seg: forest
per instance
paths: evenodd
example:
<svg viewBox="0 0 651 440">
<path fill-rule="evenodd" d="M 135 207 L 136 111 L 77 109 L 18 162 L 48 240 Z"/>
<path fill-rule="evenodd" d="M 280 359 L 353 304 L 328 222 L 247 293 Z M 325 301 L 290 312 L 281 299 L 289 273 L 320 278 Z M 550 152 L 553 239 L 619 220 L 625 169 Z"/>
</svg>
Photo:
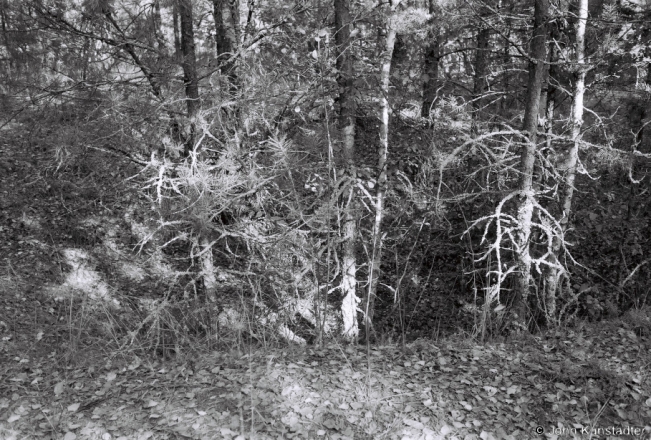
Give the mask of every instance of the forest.
<svg viewBox="0 0 651 440">
<path fill-rule="evenodd" d="M 0 0 L 0 439 L 265 439 L 269 438 L 408 439 L 651 438 L 651 3 L 643 0 L 127 0 Z"/>
</svg>

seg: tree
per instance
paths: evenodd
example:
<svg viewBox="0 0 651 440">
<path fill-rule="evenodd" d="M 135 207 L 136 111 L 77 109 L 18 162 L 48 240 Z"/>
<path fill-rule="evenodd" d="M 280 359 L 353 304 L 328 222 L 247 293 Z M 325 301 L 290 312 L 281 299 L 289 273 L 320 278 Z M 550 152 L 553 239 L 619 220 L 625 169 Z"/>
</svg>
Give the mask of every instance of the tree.
<svg viewBox="0 0 651 440">
<path fill-rule="evenodd" d="M 585 52 L 586 25 L 588 17 L 588 0 L 579 0 L 575 36 L 575 62 L 573 67 L 574 81 L 573 98 L 571 112 L 571 145 L 564 153 L 564 158 L 559 168 L 563 176 L 561 198 L 561 216 L 559 222 L 561 228 L 559 232 L 560 238 L 554 240 L 552 249 L 553 261 L 557 262 L 564 234 L 568 231 L 574 193 L 579 151 L 581 143 L 581 130 L 583 123 L 585 81 L 587 70 Z M 556 316 L 556 297 L 558 282 L 563 273 L 558 268 L 558 264 L 554 264 L 550 274 L 547 279 L 548 283 L 546 295 L 546 316 L 552 319 Z"/>
<path fill-rule="evenodd" d="M 454 4 L 434 1 L 384 2 L 378 6 L 339 0 L 328 6 L 316 1 L 246 3 L 225 0 L 77 1 L 0 1 L 0 93 L 5 120 L 21 119 L 21 110 L 36 122 L 47 118 L 57 156 L 83 158 L 83 152 L 111 153 L 145 168 L 134 178 L 158 215 L 147 215 L 159 254 L 179 256 L 187 285 L 202 286 L 212 311 L 228 299 L 219 286 L 225 272 L 235 272 L 246 300 L 238 303 L 274 316 L 274 325 L 298 314 L 314 327 L 314 315 L 305 304 L 323 306 L 347 340 L 357 340 L 360 318 L 369 334 L 419 321 L 424 328 L 432 312 L 421 308 L 441 298 L 444 287 L 484 308 L 482 330 L 500 331 L 493 305 L 506 306 L 511 299 L 520 329 L 546 313 L 547 325 L 588 309 L 577 286 L 601 280 L 586 268 L 599 259 L 598 273 L 616 274 L 629 284 L 645 260 L 644 191 L 636 192 L 648 160 L 648 12 L 641 5 L 590 4 L 567 7 L 565 0 L 553 7 L 545 0 L 526 2 L 471 0 Z M 618 230 L 610 220 L 619 213 L 616 199 L 624 199 L 628 216 Z M 630 193 L 624 196 L 616 185 L 625 180 Z M 282 327 L 286 336 L 305 323 Z M 604 248 L 618 255 L 598 259 Z M 594 232 L 612 226 L 614 236 Z M 543 286 L 544 294 L 533 295 L 533 285 Z M 615 242 L 625 243 L 620 258 Z M 597 180 L 583 178 L 584 168 Z M 485 224 L 481 235 L 472 229 Z"/>
<path fill-rule="evenodd" d="M 188 119 L 189 123 L 189 135 L 185 143 L 185 156 L 190 158 L 192 162 L 202 161 L 201 145 L 197 137 L 199 111 L 201 104 L 200 100 L 196 58 L 194 30 L 192 5 L 191 0 L 177 0 L 180 20 L 182 65 Z M 217 282 L 213 260 L 213 251 L 209 233 L 211 229 L 204 226 L 209 220 L 211 213 L 206 211 L 202 198 L 206 196 L 197 189 L 190 195 L 193 214 L 202 220 L 196 224 L 200 225 L 196 233 L 196 243 L 198 250 L 198 258 L 200 262 L 200 271 L 203 283 L 204 293 L 210 303 L 216 303 L 216 290 Z M 194 163 L 192 168 L 197 167 Z"/>
<path fill-rule="evenodd" d="M 387 161 L 389 149 L 389 134 L 390 106 L 389 102 L 391 66 L 396 38 L 396 30 L 393 16 L 395 12 L 396 4 L 390 0 L 386 6 L 384 13 L 385 18 L 379 30 L 381 45 L 378 49 L 380 64 L 379 104 L 380 124 L 378 156 L 376 172 L 377 176 L 374 210 L 374 217 L 372 233 L 371 256 L 369 263 L 369 276 L 368 289 L 365 308 L 365 322 L 366 336 L 368 341 L 372 330 L 376 296 L 381 267 L 383 248 L 383 238 L 382 223 L 384 215 L 385 196 L 387 189 Z"/>
<path fill-rule="evenodd" d="M 516 323 L 523 327 L 527 325 L 529 295 L 531 278 L 531 266 L 530 243 L 533 213 L 536 203 L 536 191 L 534 187 L 534 168 L 537 152 L 537 134 L 541 93 L 544 80 L 546 53 L 547 21 L 549 5 L 548 0 L 535 0 L 533 33 L 530 44 L 527 92 L 523 125 L 523 131 L 526 136 L 526 141 L 521 150 L 520 164 L 519 200 L 517 210 L 517 216 L 518 228 L 516 240 L 516 255 L 518 270 L 516 281 L 516 294 L 513 307 Z"/>
<path fill-rule="evenodd" d="M 472 103 L 474 111 L 473 118 L 477 120 L 481 120 L 480 114 L 484 109 L 486 99 L 484 95 L 488 87 L 488 74 L 490 49 L 489 48 L 491 33 L 491 29 L 487 22 L 490 12 L 489 5 L 480 5 L 481 11 L 479 15 L 479 29 L 477 33 L 474 66 L 474 78 Z"/>
<path fill-rule="evenodd" d="M 238 78 L 235 64 L 235 60 L 240 48 L 241 33 L 240 26 L 239 1 L 221 0 L 213 0 L 213 17 L 215 24 L 215 36 L 217 59 L 221 72 L 228 80 L 231 93 L 236 92 L 238 88 Z"/>
<path fill-rule="evenodd" d="M 193 20 L 192 5 L 191 0 L 177 0 L 180 18 L 181 32 L 181 45 L 182 59 L 181 63 L 184 76 L 183 80 L 185 89 L 187 113 L 191 125 L 195 125 L 191 130 L 193 134 L 196 129 L 196 118 L 199 112 L 200 104 L 199 88 L 197 71 Z M 194 137 L 192 134 L 186 146 L 186 155 L 194 146 Z"/>
<path fill-rule="evenodd" d="M 429 0 L 429 6 L 430 22 L 428 28 L 427 39 L 425 47 L 425 53 L 423 71 L 423 100 L 421 110 L 421 117 L 428 118 L 437 98 L 439 82 L 440 45 L 440 40 L 442 37 L 440 30 L 435 28 L 439 26 L 434 17 L 437 9 L 435 0 Z"/>
<path fill-rule="evenodd" d="M 342 193 L 343 205 L 343 255 L 341 264 L 342 268 L 342 285 L 343 299 L 342 304 L 343 336 L 351 340 L 356 338 L 359 332 L 357 316 L 357 308 L 361 300 L 356 293 L 357 287 L 357 273 L 356 250 L 357 230 L 356 197 L 354 186 L 356 178 L 355 161 L 355 135 L 356 125 L 355 118 L 356 104 L 354 95 L 353 76 L 353 63 L 351 51 L 351 31 L 352 23 L 349 0 L 335 0 L 335 31 L 336 53 L 337 81 L 339 89 L 338 97 L 339 113 L 339 121 L 346 172 L 346 190 Z"/>
</svg>

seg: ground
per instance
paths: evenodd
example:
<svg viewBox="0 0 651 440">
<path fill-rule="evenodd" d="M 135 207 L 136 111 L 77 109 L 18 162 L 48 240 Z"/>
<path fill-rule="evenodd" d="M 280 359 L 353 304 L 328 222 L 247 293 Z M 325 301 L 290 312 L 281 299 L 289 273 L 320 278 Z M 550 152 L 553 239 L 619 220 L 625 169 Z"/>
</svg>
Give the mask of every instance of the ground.
<svg viewBox="0 0 651 440">
<path fill-rule="evenodd" d="M 0 438 L 105 439 L 200 439 L 257 438 L 262 439 L 311 438 L 416 439 L 647 438 L 651 435 L 651 388 L 649 384 L 649 336 L 642 337 L 621 321 L 604 326 L 586 327 L 579 331 L 565 331 L 547 339 L 531 337 L 509 343 L 481 345 L 454 338 L 444 341 L 418 341 L 402 349 L 393 345 L 373 347 L 337 346 L 277 349 L 252 348 L 248 353 L 197 354 L 162 362 L 135 356 L 130 359 L 96 359 L 78 367 L 64 366 L 54 356 L 38 356 L 38 341 L 20 354 L 3 342 L 4 359 L 0 380 Z M 636 429 L 636 436 L 626 436 L 624 431 L 607 435 L 606 429 Z"/>
<path fill-rule="evenodd" d="M 635 309 L 606 322 L 579 322 L 543 334 L 515 336 L 507 340 L 480 343 L 461 333 L 436 340 L 420 340 L 404 345 L 388 341 L 371 347 L 330 343 L 320 346 L 292 347 L 244 339 L 230 346 L 200 337 L 192 344 L 176 339 L 172 345 L 134 343 L 161 340 L 155 331 L 170 332 L 162 315 L 148 314 L 140 325 L 128 327 L 135 316 L 123 306 L 129 301 L 150 301 L 163 293 L 166 269 L 153 253 L 143 256 L 130 251 L 138 224 L 126 209 L 136 199 L 110 167 L 89 167 L 83 162 L 68 163 L 49 149 L 35 149 L 44 139 L 30 139 L 19 126 L 4 132 L 0 175 L 0 439 L 283 439 L 287 438 L 360 439 L 410 439 L 651 438 L 651 308 Z"/>
</svg>

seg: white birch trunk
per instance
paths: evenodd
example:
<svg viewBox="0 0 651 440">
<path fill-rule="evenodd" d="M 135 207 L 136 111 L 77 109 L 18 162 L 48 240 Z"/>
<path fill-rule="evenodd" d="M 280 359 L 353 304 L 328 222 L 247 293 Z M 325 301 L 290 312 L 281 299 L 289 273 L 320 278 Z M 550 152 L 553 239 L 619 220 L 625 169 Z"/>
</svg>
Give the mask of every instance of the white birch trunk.
<svg viewBox="0 0 651 440">
<path fill-rule="evenodd" d="M 212 248 L 210 241 L 207 237 L 201 236 L 198 241 L 200 269 L 203 282 L 205 295 L 208 302 L 212 303 L 216 302 L 217 279 L 216 277 L 213 259 Z"/>
<path fill-rule="evenodd" d="M 357 316 L 358 306 L 361 301 L 357 294 L 356 261 L 355 243 L 357 238 L 357 223 L 356 196 L 354 190 L 355 173 L 354 169 L 355 153 L 355 111 L 356 103 L 353 94 L 353 66 L 350 54 L 351 36 L 350 0 L 334 0 L 336 32 L 335 36 L 337 57 L 336 63 L 339 73 L 337 79 L 340 88 L 339 99 L 339 123 L 341 130 L 344 157 L 348 176 L 351 180 L 347 184 L 348 188 L 342 195 L 344 202 L 342 210 L 343 222 L 342 228 L 343 254 L 341 263 L 342 274 L 341 289 L 343 296 L 341 307 L 343 326 L 343 337 L 350 341 L 356 340 L 359 333 L 359 326 Z"/>
<path fill-rule="evenodd" d="M 573 93 L 573 101 L 571 118 L 572 128 L 572 144 L 566 153 L 561 169 L 563 173 L 563 188 L 561 202 L 562 215 L 559 222 L 563 233 L 567 231 L 569 225 L 578 159 L 578 155 L 581 139 L 581 129 L 583 122 L 585 83 L 586 72 L 585 63 L 585 35 L 588 13 L 588 0 L 579 0 L 578 20 L 576 27 L 576 62 L 575 83 Z M 559 282 L 563 272 L 557 269 L 548 278 L 546 305 L 546 313 L 548 320 L 556 319 L 556 299 Z M 557 262 L 562 243 L 559 238 L 555 244 L 553 251 L 555 260 Z"/>
<path fill-rule="evenodd" d="M 373 244 L 369 272 L 369 278 L 365 318 L 365 324 L 367 339 L 372 328 L 372 323 L 381 263 L 383 246 L 383 240 L 381 228 L 384 214 L 384 201 L 387 183 L 386 166 L 387 166 L 388 150 L 389 118 L 390 114 L 389 101 L 389 93 L 391 66 L 396 37 L 396 31 L 392 24 L 392 18 L 393 10 L 387 18 L 385 31 L 386 35 L 381 53 L 380 78 L 380 141 L 378 149 L 377 181 L 375 203 L 375 215 L 373 227 Z"/>
</svg>

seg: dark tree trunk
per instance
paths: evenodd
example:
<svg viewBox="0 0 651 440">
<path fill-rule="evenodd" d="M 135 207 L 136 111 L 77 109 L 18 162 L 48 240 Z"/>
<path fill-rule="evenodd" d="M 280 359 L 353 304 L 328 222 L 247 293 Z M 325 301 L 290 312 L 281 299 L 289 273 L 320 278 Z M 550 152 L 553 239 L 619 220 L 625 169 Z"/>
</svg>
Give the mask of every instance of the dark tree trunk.
<svg viewBox="0 0 651 440">
<path fill-rule="evenodd" d="M 200 148 L 197 144 L 197 117 L 200 108 L 199 89 L 196 61 L 193 21 L 192 0 L 177 0 L 180 20 L 181 38 L 181 50 L 182 58 L 181 63 L 183 70 L 187 110 L 190 126 L 190 135 L 185 144 L 185 155 L 195 154 L 192 160 L 196 160 L 202 156 Z M 198 231 L 195 243 L 199 251 L 198 257 L 205 296 L 208 301 L 214 303 L 216 299 L 216 291 L 217 283 L 214 266 L 211 241 L 209 236 L 203 231 Z M 203 197 L 200 195 L 193 195 L 193 197 Z M 199 215 L 206 214 L 200 211 Z"/>
<path fill-rule="evenodd" d="M 549 5 L 548 0 L 535 0 L 534 15 L 534 26 L 530 49 L 529 74 L 523 126 L 522 130 L 527 138 L 525 144 L 522 148 L 520 168 L 521 176 L 519 186 L 520 197 L 517 215 L 518 225 L 518 231 L 516 235 L 516 256 L 518 271 L 516 276 L 515 295 L 513 305 L 513 309 L 515 324 L 521 329 L 525 329 L 530 315 L 528 306 L 531 275 L 530 237 L 532 225 L 532 220 L 536 197 L 533 184 L 534 169 L 537 145 L 537 130 L 540 106 L 541 92 L 545 75 L 547 24 Z"/>
<path fill-rule="evenodd" d="M 215 39 L 217 56 L 217 60 L 221 74 L 228 78 L 229 84 L 229 89 L 232 93 L 238 91 L 238 79 L 234 60 L 240 46 L 239 5 L 237 1 L 232 2 L 228 0 L 213 0 L 213 16 L 215 24 Z"/>
<path fill-rule="evenodd" d="M 433 29 L 433 25 L 429 26 L 423 70 L 424 74 L 423 93 L 423 101 L 421 111 L 421 116 L 425 118 L 429 117 L 431 111 L 435 105 L 437 98 L 439 83 L 440 42 L 441 35 L 439 31 Z M 432 16 L 435 12 L 435 0 L 429 0 L 429 11 Z"/>
<path fill-rule="evenodd" d="M 175 50 L 174 55 L 177 62 L 181 57 L 182 50 L 181 47 L 181 41 L 179 19 L 179 8 L 176 0 L 172 0 L 173 11 L 172 9 L 173 25 L 174 49 Z"/>
<path fill-rule="evenodd" d="M 507 7 L 501 4 L 500 10 L 501 8 L 507 9 L 505 12 L 507 16 L 506 21 L 506 29 L 505 38 L 502 38 L 503 43 L 502 54 L 502 76 L 501 80 L 502 86 L 502 95 L 500 100 L 496 102 L 496 107 L 499 114 L 505 110 L 509 109 L 513 99 L 509 96 L 512 94 L 510 90 L 511 60 L 510 50 L 511 46 L 512 29 L 513 27 L 512 23 L 513 21 L 511 17 L 514 16 L 515 1 L 510 1 Z"/>
<path fill-rule="evenodd" d="M 553 123 L 556 104 L 557 92 L 556 88 L 554 84 L 558 81 L 558 74 L 556 64 L 558 60 L 558 49 L 555 42 L 549 42 L 549 54 L 550 64 L 548 74 L 547 86 L 545 104 L 546 104 L 545 115 L 545 125 L 546 147 L 549 150 L 547 154 L 550 154 L 553 147 Z"/>
<path fill-rule="evenodd" d="M 482 111 L 485 105 L 485 101 L 484 94 L 488 87 L 488 81 L 487 77 L 488 71 L 488 65 L 489 45 L 491 32 L 490 28 L 482 27 L 478 33 L 476 43 L 477 45 L 475 53 L 474 69 L 473 104 L 473 119 L 480 121 Z"/>
<path fill-rule="evenodd" d="M 192 122 L 198 113 L 200 107 L 197 68 L 196 63 L 195 44 L 193 24 L 193 17 L 191 0 L 178 0 L 179 12 L 181 28 L 181 46 L 182 58 L 181 62 L 184 75 L 184 82 L 188 117 Z"/>
<path fill-rule="evenodd" d="M 162 30 L 162 20 L 161 15 L 160 0 L 155 0 L 153 4 L 152 10 L 152 14 L 153 30 L 156 42 L 156 48 L 159 53 L 159 60 L 165 55 L 167 50 L 165 41 Z"/>
</svg>

